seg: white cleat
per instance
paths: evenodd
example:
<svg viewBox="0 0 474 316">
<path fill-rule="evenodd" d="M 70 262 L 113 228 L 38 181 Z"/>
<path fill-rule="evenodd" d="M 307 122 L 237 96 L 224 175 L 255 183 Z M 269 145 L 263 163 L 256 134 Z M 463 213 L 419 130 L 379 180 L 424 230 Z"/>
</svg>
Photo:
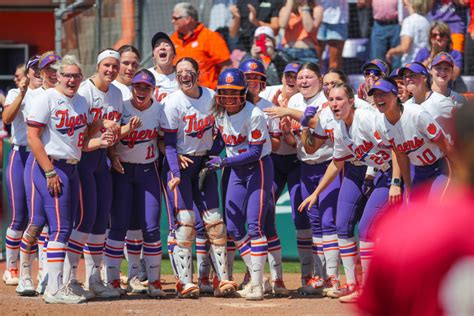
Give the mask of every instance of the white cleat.
<svg viewBox="0 0 474 316">
<path fill-rule="evenodd" d="M 37 295 L 32 278 L 31 276 L 27 276 L 20 278 L 18 284 L 16 288 L 16 293 L 21 296 L 35 296 Z"/>
<path fill-rule="evenodd" d="M 88 300 L 95 298 L 95 294 L 93 292 L 84 289 L 81 283 L 80 283 L 76 280 L 71 280 L 68 285 L 72 290 L 74 294 L 75 294 L 78 296 L 82 296 L 86 298 Z"/>
<path fill-rule="evenodd" d="M 235 296 L 239 298 L 246 298 L 247 294 L 249 293 L 251 284 L 249 283 L 247 283 L 242 289 L 235 292 Z"/>
<path fill-rule="evenodd" d="M 90 284 L 86 284 L 86 288 L 95 295 L 96 298 L 109 299 L 119 298 L 121 295 L 121 291 L 118 289 L 111 287 L 106 286 L 101 282 L 96 280 L 94 280 L 89 283 Z"/>
<path fill-rule="evenodd" d="M 338 298 L 349 295 L 356 291 L 356 285 L 352 284 L 346 284 L 344 285 L 339 287 L 335 289 L 331 289 L 326 292 L 326 296 L 332 298 Z"/>
<path fill-rule="evenodd" d="M 127 292 L 143 294 L 147 293 L 148 289 L 148 288 L 141 283 L 137 275 L 128 280 L 127 288 Z"/>
<path fill-rule="evenodd" d="M 3 280 L 6 285 L 12 285 L 10 286 L 18 285 L 19 283 L 18 273 L 18 269 L 7 269 L 9 270 L 5 270 L 3 276 Z"/>
<path fill-rule="evenodd" d="M 246 300 L 263 300 L 264 296 L 263 286 L 259 284 L 250 284 L 249 289 L 249 290 L 245 296 Z"/>
<path fill-rule="evenodd" d="M 166 294 L 162 289 L 162 288 L 161 284 L 159 280 L 157 280 L 153 282 L 149 282 L 148 285 L 147 292 L 150 297 L 155 298 L 166 298 Z"/>
<path fill-rule="evenodd" d="M 178 280 L 176 284 L 176 288 L 177 292 L 179 298 L 198 298 L 200 294 L 198 286 L 192 283 L 184 284 L 182 283 Z"/>
<path fill-rule="evenodd" d="M 43 300 L 47 303 L 52 304 L 78 304 L 83 303 L 87 301 L 85 297 L 74 294 L 73 291 L 70 286 L 66 285 L 62 287 L 55 293 L 50 293 L 46 290 L 43 296 Z"/>
</svg>

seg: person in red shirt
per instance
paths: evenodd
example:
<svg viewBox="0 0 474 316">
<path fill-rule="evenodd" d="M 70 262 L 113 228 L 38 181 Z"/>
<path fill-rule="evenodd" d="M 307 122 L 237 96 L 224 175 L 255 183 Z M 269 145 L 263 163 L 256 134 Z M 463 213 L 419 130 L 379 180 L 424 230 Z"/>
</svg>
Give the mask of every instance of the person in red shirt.
<svg viewBox="0 0 474 316">
<path fill-rule="evenodd" d="M 472 123 L 474 119 L 474 107 L 470 104 L 459 109 L 456 119 L 456 128 L 457 136 L 455 146 L 454 164 L 455 183 L 441 203 L 438 199 L 428 199 L 428 195 L 418 197 L 400 210 L 392 210 L 380 223 L 378 230 L 379 243 L 376 249 L 368 272 L 367 281 L 357 303 L 361 314 L 366 315 L 474 315 L 474 272 L 474 239 L 471 234 L 474 223 L 473 208 L 474 200 L 474 127 Z"/>
<path fill-rule="evenodd" d="M 175 62 L 183 57 L 190 57 L 198 61 L 200 70 L 199 79 L 199 84 L 212 89 L 216 88 L 219 73 L 225 68 L 231 65 L 230 54 L 229 50 L 225 41 L 219 34 L 208 29 L 199 21 L 197 10 L 189 3 L 182 2 L 175 5 L 172 14 L 172 21 L 175 31 L 170 37 L 175 46 L 176 50 Z"/>
</svg>

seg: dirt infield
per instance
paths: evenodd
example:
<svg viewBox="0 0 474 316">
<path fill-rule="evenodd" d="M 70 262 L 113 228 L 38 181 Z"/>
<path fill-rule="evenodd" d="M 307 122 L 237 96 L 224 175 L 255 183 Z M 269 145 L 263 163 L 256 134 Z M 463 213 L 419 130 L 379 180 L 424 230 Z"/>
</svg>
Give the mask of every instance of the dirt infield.
<svg viewBox="0 0 474 316">
<path fill-rule="evenodd" d="M 137 314 L 160 315 L 218 315 L 222 316 L 233 315 L 297 315 L 354 315 L 354 306 L 341 304 L 336 300 L 318 297 L 307 297 L 299 295 L 295 290 L 300 286 L 299 275 L 286 273 L 285 282 L 292 294 L 287 298 L 277 298 L 269 297 L 262 301 L 251 302 L 238 298 L 225 298 L 203 297 L 192 300 L 176 299 L 174 292 L 174 278 L 170 275 L 165 275 L 161 278 L 165 281 L 163 285 L 168 295 L 165 300 L 154 300 L 145 295 L 136 294 L 130 294 L 120 299 L 108 301 L 102 300 L 96 300 L 80 305 L 49 305 L 44 303 L 40 297 L 29 298 L 17 296 L 15 292 L 15 287 L 7 286 L 1 281 L 0 288 L 0 315 L 65 315 L 133 315 Z M 83 263 L 80 264 L 79 278 L 82 279 L 83 273 Z M 0 269 L 2 275 L 4 270 L 4 262 L 1 262 Z M 236 275 L 236 280 L 241 280 L 243 275 Z"/>
</svg>

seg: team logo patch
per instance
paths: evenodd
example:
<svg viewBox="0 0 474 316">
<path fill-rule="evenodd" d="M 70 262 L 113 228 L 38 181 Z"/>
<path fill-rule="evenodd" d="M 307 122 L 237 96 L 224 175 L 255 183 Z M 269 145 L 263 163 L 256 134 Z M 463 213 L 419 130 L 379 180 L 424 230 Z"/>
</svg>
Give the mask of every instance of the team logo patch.
<svg viewBox="0 0 474 316">
<path fill-rule="evenodd" d="M 437 128 L 435 124 L 434 123 L 430 123 L 427 128 L 428 133 L 430 133 L 432 135 L 436 134 L 437 130 Z"/>
<path fill-rule="evenodd" d="M 297 69 L 298 65 L 297 63 L 293 63 L 292 65 L 295 69 L 296 67 Z"/>
<path fill-rule="evenodd" d="M 55 59 L 54 55 L 50 55 L 49 58 L 49 60 L 54 60 Z"/>
<path fill-rule="evenodd" d="M 259 131 L 261 130 L 256 129 L 252 131 L 251 134 L 252 138 L 255 139 L 259 139 L 262 135 L 263 134 Z"/>
<path fill-rule="evenodd" d="M 249 66 L 252 70 L 254 70 L 258 67 L 256 63 L 250 63 Z"/>
<path fill-rule="evenodd" d="M 145 74 L 142 74 L 142 79 L 147 80 L 148 78 L 149 77 Z"/>
<path fill-rule="evenodd" d="M 381 139 L 380 135 L 378 131 L 375 131 L 374 136 L 377 140 L 380 140 Z"/>
<path fill-rule="evenodd" d="M 379 81 L 378 81 L 374 84 L 377 86 L 378 86 L 382 83 Z"/>
<path fill-rule="evenodd" d="M 228 83 L 233 83 L 234 81 L 234 77 L 232 75 L 228 75 L 225 80 L 227 84 Z"/>
</svg>

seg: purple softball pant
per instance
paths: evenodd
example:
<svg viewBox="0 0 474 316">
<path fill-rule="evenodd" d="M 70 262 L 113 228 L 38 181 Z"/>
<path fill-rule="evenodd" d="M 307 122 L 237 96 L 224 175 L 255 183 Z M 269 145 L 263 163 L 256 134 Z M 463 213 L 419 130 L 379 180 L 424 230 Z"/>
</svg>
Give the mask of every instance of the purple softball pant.
<svg viewBox="0 0 474 316">
<path fill-rule="evenodd" d="M 362 186 L 364 182 L 367 166 L 356 166 L 346 161 L 344 169 L 344 177 L 342 183 L 337 206 L 337 211 L 336 224 L 338 237 L 342 239 L 348 239 L 354 237 L 354 232 L 355 226 L 359 221 L 359 236 L 361 241 L 368 242 L 373 242 L 375 239 L 373 227 L 379 217 L 384 211 L 388 201 L 389 191 L 392 175 L 392 169 L 390 168 L 386 171 L 379 170 L 374 179 L 374 189 L 367 199 L 362 192 Z"/>
<path fill-rule="evenodd" d="M 384 212 L 388 204 L 389 194 L 389 190 L 391 185 L 392 175 L 392 168 L 385 171 L 379 170 L 374 179 L 374 189 L 368 198 L 359 225 L 359 236 L 361 241 L 366 242 L 375 242 L 376 239 L 374 227 L 380 217 Z"/>
<path fill-rule="evenodd" d="M 367 168 L 366 166 L 355 166 L 349 162 L 345 162 L 341 186 L 337 203 L 336 222 L 336 228 L 338 237 L 342 239 L 348 239 L 354 237 L 355 233 L 355 226 L 359 221 L 366 203 L 367 199 L 362 192 L 362 185 L 363 185 Z"/>
<path fill-rule="evenodd" d="M 82 202 L 76 213 L 74 228 L 80 232 L 100 235 L 105 233 L 108 225 L 112 201 L 112 180 L 109 167 L 107 163 L 107 149 L 99 149 L 94 151 L 82 153 L 81 160 L 78 167 L 81 185 L 81 198 Z"/>
<path fill-rule="evenodd" d="M 166 159 L 163 165 L 163 171 L 167 177 L 167 182 L 163 185 L 166 187 L 165 196 L 168 204 L 167 208 L 170 225 L 176 221 L 176 215 L 178 210 L 193 210 L 196 216 L 196 221 L 195 228 L 199 235 L 204 236 L 204 224 L 200 213 L 205 210 L 210 209 L 219 208 L 219 199 L 217 191 L 217 175 L 213 173 L 208 174 L 203 191 L 199 191 L 198 174 L 202 167 L 205 156 L 186 156 L 194 161 L 186 168 L 181 170 L 181 181 L 174 191 L 169 190 L 167 183 L 173 177 Z M 174 224 L 170 229 L 175 229 Z"/>
<path fill-rule="evenodd" d="M 11 151 L 10 151 L 8 163 L 6 170 L 6 186 L 8 199 L 12 213 L 10 228 L 17 231 L 21 231 L 25 230 L 28 220 L 28 212 L 26 196 L 25 184 L 23 176 L 26 162 L 29 154 L 26 150 L 26 146 L 22 146 L 14 145 Z"/>
<path fill-rule="evenodd" d="M 430 197 L 434 198 L 438 198 L 443 196 L 450 182 L 451 174 L 451 166 L 449 161 L 445 158 L 442 158 L 437 160 L 434 164 L 426 166 L 413 166 L 412 173 L 413 171 L 412 188 L 411 195 L 415 195 L 419 193 L 423 193 L 426 192 Z"/>
<path fill-rule="evenodd" d="M 309 210 L 306 211 L 312 229 L 313 237 L 317 237 L 322 238 L 323 235 L 331 235 L 336 234 L 336 223 L 335 225 L 336 208 L 340 185 L 340 178 L 336 177 L 330 185 L 319 195 L 317 203 Z M 301 191 L 303 200 L 313 193 L 321 180 L 330 162 L 330 161 L 317 164 L 309 164 L 305 162 L 301 162 Z"/>
<path fill-rule="evenodd" d="M 62 191 L 60 195 L 56 196 L 51 195 L 47 187 L 47 181 L 44 172 L 37 163 L 34 163 L 32 171 L 34 187 L 41 197 L 44 203 L 44 207 L 49 228 L 49 240 L 67 244 L 72 228 L 73 219 L 79 203 L 79 176 L 76 164 L 70 164 L 61 159 L 52 161 L 55 169 L 62 183 L 61 187 Z"/>
<path fill-rule="evenodd" d="M 124 175 L 112 169 L 113 193 L 112 209 L 110 230 L 108 237 L 113 240 L 118 241 L 125 240 L 126 233 L 129 228 L 131 217 L 136 217 L 141 229 L 142 229 L 144 242 L 149 243 L 160 241 L 160 220 L 161 208 L 160 201 L 161 197 L 160 180 L 156 163 L 140 164 L 127 163 L 122 162 L 124 170 Z"/>
<path fill-rule="evenodd" d="M 33 180 L 33 168 L 37 163 L 32 153 L 30 153 L 25 164 L 24 175 L 26 197 L 28 209 L 29 219 L 29 225 L 34 225 L 40 227 L 42 227 L 47 224 L 46 215 L 43 199 L 34 185 Z"/>
<path fill-rule="evenodd" d="M 226 195 L 226 213 L 228 234 L 236 240 L 240 240 L 245 237 L 248 228 L 248 236 L 252 239 L 257 239 L 265 236 L 265 225 L 266 214 L 272 206 L 273 167 L 271 158 L 267 156 L 254 163 L 238 167 L 232 167 L 230 172 Z"/>
<path fill-rule="evenodd" d="M 277 202 L 283 191 L 286 183 L 287 185 L 290 198 L 292 217 L 296 229 L 299 230 L 309 229 L 311 227 L 309 221 L 308 215 L 304 212 L 299 212 L 298 208 L 302 201 L 301 196 L 300 169 L 300 162 L 295 154 L 293 155 L 280 155 L 272 153 L 271 156 L 274 168 L 274 180 L 273 184 L 274 192 L 274 201 Z"/>
</svg>

